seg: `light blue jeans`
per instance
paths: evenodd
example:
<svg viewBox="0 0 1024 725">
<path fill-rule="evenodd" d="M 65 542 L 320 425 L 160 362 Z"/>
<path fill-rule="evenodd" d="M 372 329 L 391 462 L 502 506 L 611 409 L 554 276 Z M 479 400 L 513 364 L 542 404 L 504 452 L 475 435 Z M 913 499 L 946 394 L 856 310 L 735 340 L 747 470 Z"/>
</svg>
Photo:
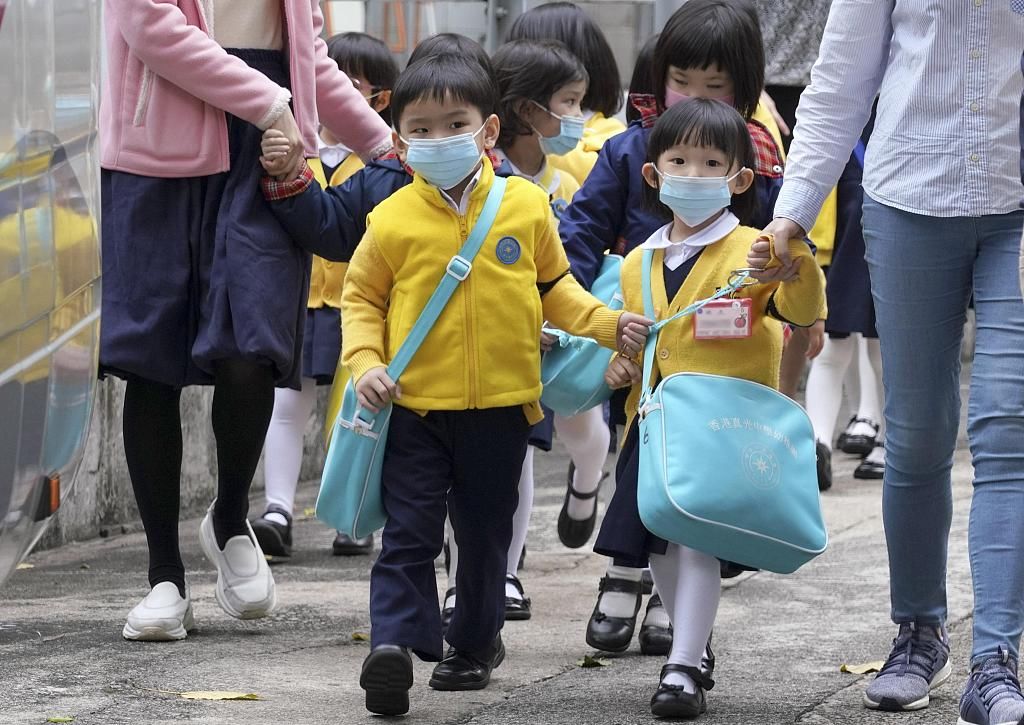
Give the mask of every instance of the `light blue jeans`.
<svg viewBox="0 0 1024 725">
<path fill-rule="evenodd" d="M 947 543 L 952 511 L 951 470 L 960 416 L 960 348 L 967 307 L 973 291 L 977 316 L 976 349 L 971 378 L 967 429 L 975 472 L 969 531 L 969 548 L 975 600 L 973 662 L 995 653 L 1001 644 L 1016 657 L 1024 623 L 1024 312 L 1018 270 L 1024 211 L 974 218 L 934 218 L 901 211 L 864 197 L 863 227 L 882 352 L 886 429 L 886 467 L 883 491 L 883 514 L 889 558 L 892 617 L 895 622 L 941 623 L 945 621 Z"/>
</svg>

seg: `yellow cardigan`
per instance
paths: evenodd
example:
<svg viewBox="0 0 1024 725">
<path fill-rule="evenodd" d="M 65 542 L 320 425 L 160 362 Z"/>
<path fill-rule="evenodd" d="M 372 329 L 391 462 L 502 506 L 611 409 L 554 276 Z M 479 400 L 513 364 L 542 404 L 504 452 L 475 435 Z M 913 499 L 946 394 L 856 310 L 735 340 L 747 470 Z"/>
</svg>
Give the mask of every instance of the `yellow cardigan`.
<svg viewBox="0 0 1024 725">
<path fill-rule="evenodd" d="M 461 284 L 400 380 L 403 406 L 415 410 L 456 410 L 524 405 L 532 423 L 540 419 L 538 402 L 541 394 L 539 337 L 543 319 L 572 333 L 591 337 L 614 349 L 619 313 L 610 310 L 581 288 L 568 272 L 569 265 L 557 233 L 547 194 L 530 181 L 510 177 L 500 210 L 467 280 Z M 395 355 L 434 290 L 449 260 L 459 251 L 479 215 L 495 177 L 490 164 L 483 163 L 479 184 L 472 190 L 467 215 L 459 216 L 442 198 L 438 190 L 419 177 L 377 206 L 368 218 L 367 232 L 353 256 L 342 295 L 343 325 L 343 361 L 356 381 L 370 369 L 386 365 Z M 537 286 L 552 284 L 542 298 Z"/>
<path fill-rule="evenodd" d="M 585 124 L 582 138 L 575 149 L 562 156 L 548 155 L 548 163 L 555 168 L 565 172 L 575 178 L 579 185 L 582 185 L 597 161 L 598 153 L 607 139 L 625 130 L 626 126 L 616 118 L 608 118 L 600 113 L 594 113 Z"/>
<path fill-rule="evenodd" d="M 696 341 L 693 336 L 693 316 L 684 317 L 671 323 L 660 331 L 655 355 L 655 380 L 680 372 L 699 372 L 746 379 L 778 389 L 784 329 L 778 320 L 767 313 L 771 306 L 783 320 L 799 326 L 809 326 L 825 314 L 824 278 L 806 243 L 801 240 L 791 240 L 789 246 L 792 258 L 801 260 L 799 276 L 791 282 L 756 285 L 739 290 L 735 297 L 752 299 L 752 337 L 740 339 Z M 657 319 L 669 317 L 696 301 L 709 297 L 727 284 L 733 270 L 746 267 L 746 258 L 751 245 L 761 233 L 756 229 L 740 226 L 724 238 L 706 247 L 671 303 L 667 298 L 664 280 L 664 250 L 655 250 L 651 281 L 652 293 Z M 624 260 L 621 273 L 625 309 L 643 314 L 642 276 L 643 248 L 635 248 Z M 625 407 L 630 423 L 635 414 L 642 385 L 633 385 Z"/>
<path fill-rule="evenodd" d="M 342 287 L 348 265 L 347 263 L 333 262 L 314 255 L 312 263 L 309 294 L 307 307 L 313 309 L 327 306 L 340 309 Z M 329 185 L 334 186 L 340 185 L 362 168 L 363 164 L 357 155 L 352 153 L 337 168 L 329 181 Z M 328 184 L 322 164 L 319 159 L 308 159 L 307 162 L 321 188 L 325 188 Z"/>
</svg>

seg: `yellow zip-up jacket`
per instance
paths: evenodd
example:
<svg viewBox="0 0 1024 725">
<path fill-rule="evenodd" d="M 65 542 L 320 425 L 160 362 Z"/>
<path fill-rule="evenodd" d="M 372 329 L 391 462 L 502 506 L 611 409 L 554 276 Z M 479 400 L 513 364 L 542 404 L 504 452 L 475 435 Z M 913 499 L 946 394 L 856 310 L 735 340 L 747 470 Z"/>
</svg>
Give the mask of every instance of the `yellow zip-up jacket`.
<svg viewBox="0 0 1024 725">
<path fill-rule="evenodd" d="M 548 155 L 548 162 L 551 166 L 569 174 L 576 179 L 579 185 L 582 185 L 597 161 L 598 153 L 607 139 L 625 130 L 626 126 L 617 118 L 608 118 L 600 113 L 595 113 L 585 122 L 583 136 L 575 149 L 562 156 Z"/>
<path fill-rule="evenodd" d="M 469 409 L 524 405 L 531 423 L 540 419 L 538 401 L 541 393 L 539 339 L 543 319 L 574 334 L 592 337 L 604 346 L 615 349 L 619 312 L 612 311 L 580 287 L 571 275 L 545 192 L 531 182 L 514 176 L 509 181 L 499 212 L 466 280 L 461 283 L 401 378 L 402 398 L 397 403 L 417 411 Z M 352 259 L 343 293 L 343 360 L 356 381 L 371 369 L 390 362 L 433 293 L 450 259 L 458 253 L 479 215 L 495 177 L 490 164 L 483 163 L 478 185 L 471 191 L 467 214 L 461 217 L 442 198 L 438 190 L 419 177 L 377 206 L 368 218 L 367 231 Z"/>
<path fill-rule="evenodd" d="M 330 261 L 314 255 L 312 262 L 309 292 L 307 307 L 313 309 L 324 307 L 341 308 L 341 292 L 348 266 L 347 263 Z M 362 168 L 363 164 L 357 155 L 352 153 L 337 168 L 328 182 L 320 159 L 308 159 L 307 163 L 313 172 L 315 178 L 322 188 L 340 185 Z"/>
<path fill-rule="evenodd" d="M 809 326 L 825 315 L 824 277 L 804 240 L 790 240 L 789 253 L 801 263 L 798 277 L 790 282 L 754 285 L 740 289 L 734 297 L 752 299 L 751 338 L 716 340 L 695 340 L 693 315 L 671 322 L 660 331 L 655 352 L 655 380 L 680 372 L 706 373 L 745 379 L 778 389 L 783 340 L 782 320 L 800 326 Z M 724 238 L 706 247 L 673 299 L 668 301 L 664 280 L 664 249 L 655 250 L 651 278 L 652 297 L 657 319 L 665 319 L 697 301 L 711 296 L 719 289 L 727 285 L 733 271 L 747 266 L 746 258 L 752 243 L 761 235 L 761 231 L 740 225 Z M 642 314 L 644 310 L 642 282 L 643 247 L 637 247 L 624 259 L 621 274 L 625 309 Z M 642 385 L 633 385 L 627 400 L 626 409 L 630 424 L 635 414 Z"/>
</svg>

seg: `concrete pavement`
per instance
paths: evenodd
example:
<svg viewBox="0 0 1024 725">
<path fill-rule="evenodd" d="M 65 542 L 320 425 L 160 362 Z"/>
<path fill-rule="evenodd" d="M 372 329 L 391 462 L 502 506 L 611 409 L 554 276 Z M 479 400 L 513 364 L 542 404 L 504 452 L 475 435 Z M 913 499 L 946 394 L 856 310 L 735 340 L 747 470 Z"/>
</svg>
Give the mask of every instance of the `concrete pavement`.
<svg viewBox="0 0 1024 725">
<path fill-rule="evenodd" d="M 79 725 L 191 722 L 205 724 L 358 724 L 380 722 L 365 712 L 357 673 L 369 646 L 352 635 L 368 632 L 367 558 L 335 558 L 329 552 L 331 533 L 309 517 L 296 522 L 297 553 L 290 562 L 274 566 L 280 606 L 269 620 L 247 623 L 233 620 L 218 609 L 213 596 L 214 573 L 198 549 L 198 520 L 182 523 L 183 552 L 189 572 L 198 628 L 185 642 L 164 644 L 128 643 L 119 637 L 126 613 L 147 591 L 145 538 L 138 531 L 38 553 L 0 591 L 0 724 L 21 725 L 69 716 Z M 855 481 L 851 474 L 856 461 L 837 453 L 835 487 L 823 497 L 832 539 L 829 552 L 793 576 L 753 573 L 727 583 L 716 627 L 717 687 L 709 694 L 709 713 L 701 722 L 735 725 L 956 723 L 956 705 L 966 673 L 969 649 L 971 590 L 965 539 L 970 492 L 970 460 L 962 440 L 955 465 L 955 512 L 951 536 L 948 584 L 955 675 L 934 694 L 931 709 L 915 714 L 875 714 L 859 704 L 866 678 L 840 673 L 840 664 L 880 660 L 886 655 L 895 630 L 888 620 L 887 568 L 880 510 L 880 482 Z M 437 693 L 426 687 L 431 665 L 417 663 L 409 722 L 546 725 L 626 725 L 654 722 L 647 707 L 663 661 L 641 656 L 636 643 L 625 655 L 605 657 L 606 667 L 582 669 L 575 663 L 591 651 L 584 643 L 584 628 L 594 603 L 603 561 L 587 549 L 568 551 L 556 540 L 555 523 L 564 493 L 565 454 L 557 445 L 554 453 L 537 456 L 538 490 L 522 581 L 535 606 L 532 621 L 507 623 L 504 634 L 509 656 L 486 690 L 473 693 Z M 197 690 L 225 690 L 259 694 L 263 701 L 189 701 L 174 693 Z M 313 505 L 315 484 L 300 490 L 299 510 Z M 439 569 L 439 591 L 444 590 L 443 569 Z"/>
</svg>

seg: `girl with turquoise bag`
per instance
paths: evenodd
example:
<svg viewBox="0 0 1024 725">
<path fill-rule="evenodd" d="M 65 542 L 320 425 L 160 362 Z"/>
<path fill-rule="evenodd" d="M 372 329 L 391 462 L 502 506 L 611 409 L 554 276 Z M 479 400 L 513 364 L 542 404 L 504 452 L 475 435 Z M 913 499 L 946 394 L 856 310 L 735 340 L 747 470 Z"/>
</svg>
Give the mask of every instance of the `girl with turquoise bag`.
<svg viewBox="0 0 1024 725">
<path fill-rule="evenodd" d="M 613 359 L 605 379 L 614 388 L 631 387 L 627 403 L 627 432 L 616 468 L 617 484 L 594 549 L 628 566 L 650 566 L 674 631 L 672 647 L 651 704 L 652 714 L 662 717 L 697 717 L 706 710 L 705 692 L 714 685 L 701 661 L 713 627 L 720 596 L 720 562 L 714 556 L 653 536 L 641 521 L 638 503 L 639 452 L 637 404 L 643 386 L 681 371 L 742 378 L 777 390 L 784 323 L 805 327 L 818 320 L 824 303 L 824 281 L 805 241 L 790 241 L 790 252 L 798 265 L 798 275 L 789 281 L 742 287 L 709 314 L 682 317 L 666 325 L 658 337 L 652 381 L 641 381 L 640 350 L 627 350 Z M 728 286 L 736 270 L 748 267 L 748 255 L 762 253 L 768 244 L 756 229 L 744 225 L 756 208 L 754 148 L 743 117 L 730 106 L 717 100 L 697 99 L 668 108 L 652 129 L 643 170 L 645 204 L 667 222 L 625 258 L 621 273 L 626 310 L 643 311 L 642 263 L 648 250 L 653 250 L 651 286 L 657 319 L 664 319 Z"/>
</svg>

